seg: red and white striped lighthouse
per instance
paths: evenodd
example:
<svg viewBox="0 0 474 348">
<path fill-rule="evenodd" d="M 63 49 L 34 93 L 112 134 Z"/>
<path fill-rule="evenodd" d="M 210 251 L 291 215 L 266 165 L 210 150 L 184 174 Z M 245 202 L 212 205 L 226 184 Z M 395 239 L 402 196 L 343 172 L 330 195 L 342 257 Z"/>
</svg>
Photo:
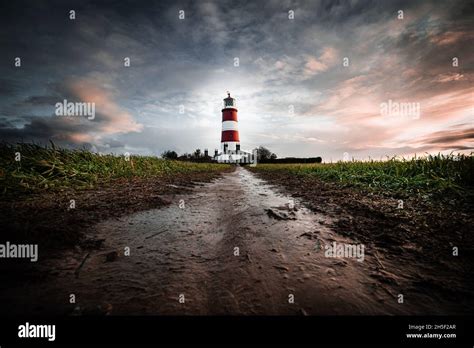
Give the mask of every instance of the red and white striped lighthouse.
<svg viewBox="0 0 474 348">
<path fill-rule="evenodd" d="M 224 107 L 222 110 L 222 127 L 221 144 L 223 153 L 227 153 L 229 151 L 240 151 L 240 144 L 238 128 L 238 123 L 236 103 L 235 98 L 231 97 L 229 92 L 227 91 L 228 97 L 224 99 Z"/>
</svg>

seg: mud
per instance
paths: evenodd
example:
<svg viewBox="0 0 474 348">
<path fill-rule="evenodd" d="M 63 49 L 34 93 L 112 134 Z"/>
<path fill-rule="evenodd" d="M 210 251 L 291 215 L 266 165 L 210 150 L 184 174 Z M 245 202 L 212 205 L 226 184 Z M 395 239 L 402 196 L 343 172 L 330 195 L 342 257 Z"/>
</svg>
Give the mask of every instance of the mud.
<svg viewBox="0 0 474 348">
<path fill-rule="evenodd" d="M 385 258 L 391 260 L 395 268 L 385 275 L 384 282 L 392 282 L 394 277 L 403 274 L 406 281 L 405 286 L 417 293 L 425 292 L 433 298 L 433 306 L 439 306 L 439 313 L 469 313 L 474 307 L 474 280 L 471 275 L 474 270 L 474 235 L 472 228 L 474 224 L 474 204 L 472 194 L 444 196 L 412 194 L 397 195 L 360 188 L 354 188 L 331 182 L 324 182 L 315 177 L 289 175 L 283 172 L 261 172 L 256 168 L 250 168 L 257 175 L 286 193 L 298 197 L 313 211 L 322 213 L 334 219 L 331 226 L 337 233 L 369 246 Z M 458 247 L 458 256 L 453 256 L 453 247 Z M 452 305 L 442 306 L 441 302 Z M 398 205 L 401 199 L 404 206 Z"/>
<path fill-rule="evenodd" d="M 105 219 L 130 214 L 138 211 L 162 207 L 170 203 L 162 197 L 169 194 L 189 191 L 194 187 L 210 181 L 219 176 L 218 173 L 202 173 L 176 174 L 170 176 L 147 178 L 117 179 L 93 189 L 83 190 L 66 190 L 18 196 L 0 200 L 0 224 L 3 230 L 2 239 L 20 243 L 40 243 L 44 255 L 54 253 L 59 249 L 69 248 L 88 241 L 84 239 L 84 232 L 93 224 Z M 74 200 L 75 208 L 71 209 L 71 200 Z"/>
<path fill-rule="evenodd" d="M 464 313 L 472 310 L 472 301 L 463 292 L 462 286 L 455 288 L 459 281 L 455 276 L 442 274 L 439 279 L 431 277 L 431 265 L 406 257 L 401 253 L 391 252 L 376 243 L 364 242 L 365 254 L 362 262 L 354 257 L 326 257 L 324 247 L 335 242 L 339 244 L 361 244 L 361 240 L 339 232 L 340 219 L 351 219 L 350 213 L 339 216 L 308 208 L 307 202 L 269 184 L 244 168 L 238 167 L 236 171 L 224 174 L 221 178 L 194 188 L 191 192 L 161 195 L 160 199 L 169 202 L 168 206 L 105 220 L 89 228 L 87 234 L 90 242 L 64 252 L 55 258 L 46 259 L 34 266 L 36 273 L 43 275 L 29 284 L 15 284 L 1 293 L 3 309 L 11 313 L 62 314 L 69 315 L 143 314 L 164 315 L 255 315 L 378 314 L 431 314 Z M 70 293 L 76 296 L 76 304 L 69 303 Z M 446 292 L 445 282 L 452 282 L 451 291 Z M 403 303 L 399 303 L 399 294 L 403 294 Z"/>
</svg>

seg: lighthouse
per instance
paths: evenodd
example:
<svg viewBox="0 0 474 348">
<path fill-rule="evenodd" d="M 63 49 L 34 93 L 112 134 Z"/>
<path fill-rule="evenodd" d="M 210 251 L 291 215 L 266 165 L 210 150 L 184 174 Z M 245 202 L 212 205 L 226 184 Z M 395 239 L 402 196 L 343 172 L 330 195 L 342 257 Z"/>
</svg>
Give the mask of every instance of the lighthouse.
<svg viewBox="0 0 474 348">
<path fill-rule="evenodd" d="M 221 150 L 220 154 L 217 149 L 215 151 L 214 160 L 220 163 L 251 164 L 256 163 L 256 152 L 250 152 L 241 150 L 240 145 L 240 141 L 238 127 L 238 119 L 237 114 L 236 99 L 231 97 L 229 92 L 227 92 L 227 98 L 223 99 L 224 103 L 222 111 Z"/>
<path fill-rule="evenodd" d="M 236 99 L 231 97 L 229 92 L 227 92 L 228 97 L 224 99 L 224 105 L 222 111 L 222 122 L 221 145 L 221 149 L 224 154 L 240 150 L 240 142 L 238 128 L 238 121 L 236 103 Z"/>
</svg>

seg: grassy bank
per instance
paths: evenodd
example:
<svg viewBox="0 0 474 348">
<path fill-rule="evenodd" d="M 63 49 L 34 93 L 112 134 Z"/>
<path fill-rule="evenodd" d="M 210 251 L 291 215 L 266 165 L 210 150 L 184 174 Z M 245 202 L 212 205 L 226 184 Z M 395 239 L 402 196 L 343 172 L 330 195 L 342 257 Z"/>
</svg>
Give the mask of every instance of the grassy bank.
<svg viewBox="0 0 474 348">
<path fill-rule="evenodd" d="M 273 174 L 289 174 L 304 178 L 316 178 L 324 181 L 338 183 L 345 187 L 358 187 L 383 193 L 400 195 L 413 194 L 452 194 L 460 196 L 473 191 L 474 187 L 474 156 L 462 155 L 458 156 L 452 155 L 438 155 L 415 159 L 393 159 L 381 162 L 377 161 L 363 162 L 357 161 L 326 164 L 260 164 L 251 170 L 269 175 Z"/>
<path fill-rule="evenodd" d="M 93 188 L 103 183 L 107 183 L 116 179 L 131 178 L 156 178 L 199 173 L 216 173 L 226 170 L 230 166 L 219 164 L 182 162 L 165 160 L 148 156 L 132 156 L 100 155 L 84 150 L 73 150 L 59 149 L 54 146 L 44 147 L 32 144 L 19 144 L 15 145 L 2 143 L 0 147 L 0 168 L 1 195 L 5 196 L 48 191 L 57 191 L 63 189 L 82 189 Z"/>
</svg>

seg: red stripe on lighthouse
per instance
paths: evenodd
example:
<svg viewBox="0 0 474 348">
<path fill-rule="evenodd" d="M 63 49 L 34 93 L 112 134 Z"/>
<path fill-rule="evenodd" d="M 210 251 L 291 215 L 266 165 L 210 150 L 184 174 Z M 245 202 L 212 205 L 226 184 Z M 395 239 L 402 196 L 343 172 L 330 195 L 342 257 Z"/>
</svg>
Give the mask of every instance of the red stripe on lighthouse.
<svg viewBox="0 0 474 348">
<path fill-rule="evenodd" d="M 225 131 L 222 131 L 221 143 L 222 142 L 240 142 L 239 137 L 239 132 L 234 130 L 229 130 Z"/>
<path fill-rule="evenodd" d="M 222 121 L 238 121 L 237 118 L 237 110 L 232 108 L 227 108 L 229 109 L 223 109 L 222 112 Z"/>
</svg>

